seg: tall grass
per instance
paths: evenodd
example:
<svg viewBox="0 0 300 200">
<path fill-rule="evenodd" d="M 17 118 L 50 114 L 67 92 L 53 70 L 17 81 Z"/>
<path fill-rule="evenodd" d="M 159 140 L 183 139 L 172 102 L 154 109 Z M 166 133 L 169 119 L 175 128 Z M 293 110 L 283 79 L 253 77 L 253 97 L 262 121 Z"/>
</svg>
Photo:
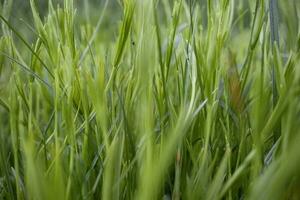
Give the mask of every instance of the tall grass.
<svg viewBox="0 0 300 200">
<path fill-rule="evenodd" d="M 40 14 L 38 1 L 30 0 L 32 22 L 24 23 L 26 28 L 17 26 L 12 16 L 13 0 L 4 0 L 1 4 L 0 81 L 0 199 L 177 199 L 299 199 L 300 171 L 299 145 L 300 141 L 300 60 L 299 3 L 276 4 L 276 0 L 237 1 L 233 0 L 148 0 L 125 0 L 119 3 L 123 14 L 118 24 L 111 17 L 117 9 L 110 7 L 111 1 L 99 1 L 98 19 L 95 23 L 88 14 L 94 9 L 86 3 L 84 16 L 79 8 L 75 9 L 73 0 L 64 0 L 62 4 L 55 4 L 49 1 L 47 13 Z M 109 26 L 116 26 L 116 33 Z"/>
</svg>

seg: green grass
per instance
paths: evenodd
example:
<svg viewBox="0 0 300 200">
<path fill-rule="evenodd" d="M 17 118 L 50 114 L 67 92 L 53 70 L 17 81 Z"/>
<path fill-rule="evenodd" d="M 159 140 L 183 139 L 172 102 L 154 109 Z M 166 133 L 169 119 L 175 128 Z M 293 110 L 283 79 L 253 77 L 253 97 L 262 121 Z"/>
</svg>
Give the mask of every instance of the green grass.
<svg viewBox="0 0 300 200">
<path fill-rule="evenodd" d="M 205 199 L 209 200 L 224 199 L 275 200 L 300 198 L 300 128 L 300 46 L 299 17 L 300 5 L 296 0 L 276 5 L 276 0 L 206 0 L 126 0 L 118 2 L 107 0 L 99 1 L 99 8 L 95 8 L 87 3 L 77 9 L 73 0 L 65 0 L 58 4 L 49 1 L 47 9 L 40 10 L 39 1 L 30 0 L 31 14 L 18 23 L 13 14 L 15 6 L 13 0 L 5 0 L 1 2 L 0 77 L 0 199 L 106 199 L 175 199 Z M 117 23 L 114 16 L 122 16 Z"/>
</svg>

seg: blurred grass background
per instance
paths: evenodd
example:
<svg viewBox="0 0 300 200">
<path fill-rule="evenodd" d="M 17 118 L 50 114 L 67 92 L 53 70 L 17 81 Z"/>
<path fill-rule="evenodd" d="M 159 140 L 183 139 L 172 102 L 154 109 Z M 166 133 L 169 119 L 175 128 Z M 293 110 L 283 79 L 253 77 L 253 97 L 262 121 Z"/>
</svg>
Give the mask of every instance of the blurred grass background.
<svg viewBox="0 0 300 200">
<path fill-rule="evenodd" d="M 300 2 L 296 0 L 282 1 L 278 0 L 279 8 L 279 13 L 281 42 L 283 46 L 285 46 L 286 50 L 290 49 L 297 38 L 298 23 Z M 33 22 L 29 0 L 15 0 L 6 12 L 10 12 L 10 21 L 20 28 L 18 29 L 23 32 L 29 39 L 32 35 L 28 29 L 23 23 L 30 24 Z M 79 23 L 83 21 L 93 24 L 97 22 L 100 12 L 104 5 L 104 0 L 75 0 L 74 3 L 77 13 L 76 12 L 77 19 Z M 103 30 L 106 35 L 102 33 L 103 40 L 108 40 L 117 35 L 118 26 L 117 24 L 121 18 L 122 14 L 122 2 L 119 0 L 111 0 L 109 4 L 107 13 L 104 21 Z M 238 27 L 240 31 L 248 32 L 251 27 L 251 22 L 252 10 L 254 10 L 255 5 L 255 1 L 244 0 L 236 1 L 236 7 L 237 11 L 236 15 L 241 17 Z M 37 2 L 38 12 L 42 18 L 48 15 L 48 0 L 39 0 Z M 62 5 L 62 0 L 53 0 L 53 5 Z M 202 10 L 204 14 L 205 12 L 207 1 L 202 1 L 201 4 L 203 5 Z M 166 23 L 166 17 L 162 14 L 159 19 L 160 22 Z M 171 7 L 174 1 L 169 0 Z M 6 0 L 2 0 L 2 6 Z M 205 23 L 205 14 L 203 20 Z"/>
</svg>

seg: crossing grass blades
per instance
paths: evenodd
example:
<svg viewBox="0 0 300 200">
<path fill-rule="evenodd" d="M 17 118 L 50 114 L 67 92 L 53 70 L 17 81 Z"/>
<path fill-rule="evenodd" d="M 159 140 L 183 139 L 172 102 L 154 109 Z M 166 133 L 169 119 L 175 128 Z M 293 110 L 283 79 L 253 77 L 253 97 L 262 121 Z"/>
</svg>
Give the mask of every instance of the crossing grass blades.
<svg viewBox="0 0 300 200">
<path fill-rule="evenodd" d="M 76 6 L 78 1 L 64 0 L 58 4 L 49 0 L 47 9 L 40 10 L 39 1 L 29 0 L 31 11 L 22 12 L 25 18 L 21 21 L 14 16 L 16 1 L 6 0 L 1 2 L 0 83 L 0 199 L 106 199 L 175 199 L 204 199 L 208 200 L 225 199 L 275 199 L 300 199 L 300 145 L 300 38 L 298 13 L 300 9 L 299 1 L 251 0 L 152 0 L 96 1 L 97 8 L 86 3 L 86 10 Z"/>
</svg>

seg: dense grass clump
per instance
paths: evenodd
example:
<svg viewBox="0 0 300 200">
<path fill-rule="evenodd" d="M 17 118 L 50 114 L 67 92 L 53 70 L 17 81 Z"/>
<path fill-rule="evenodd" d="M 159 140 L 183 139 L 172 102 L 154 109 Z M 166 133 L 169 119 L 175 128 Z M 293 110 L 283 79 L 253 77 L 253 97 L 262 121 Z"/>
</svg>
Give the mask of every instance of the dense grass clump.
<svg viewBox="0 0 300 200">
<path fill-rule="evenodd" d="M 40 2 L 35 0 L 25 1 L 31 10 L 20 12 L 22 19 L 15 18 L 17 5 L 13 0 L 3 0 L 1 4 L 0 75 L 0 199 L 35 199 L 39 200 L 56 199 L 150 199 L 205 199 L 209 200 L 224 199 L 251 199 L 255 200 L 300 199 L 300 38 L 298 13 L 300 9 L 299 1 L 253 0 L 129 0 L 118 1 L 102 0 L 89 5 L 89 1 L 76 2 L 66 0 L 59 2 L 49 0 L 46 8 L 41 9 Z"/>
</svg>

